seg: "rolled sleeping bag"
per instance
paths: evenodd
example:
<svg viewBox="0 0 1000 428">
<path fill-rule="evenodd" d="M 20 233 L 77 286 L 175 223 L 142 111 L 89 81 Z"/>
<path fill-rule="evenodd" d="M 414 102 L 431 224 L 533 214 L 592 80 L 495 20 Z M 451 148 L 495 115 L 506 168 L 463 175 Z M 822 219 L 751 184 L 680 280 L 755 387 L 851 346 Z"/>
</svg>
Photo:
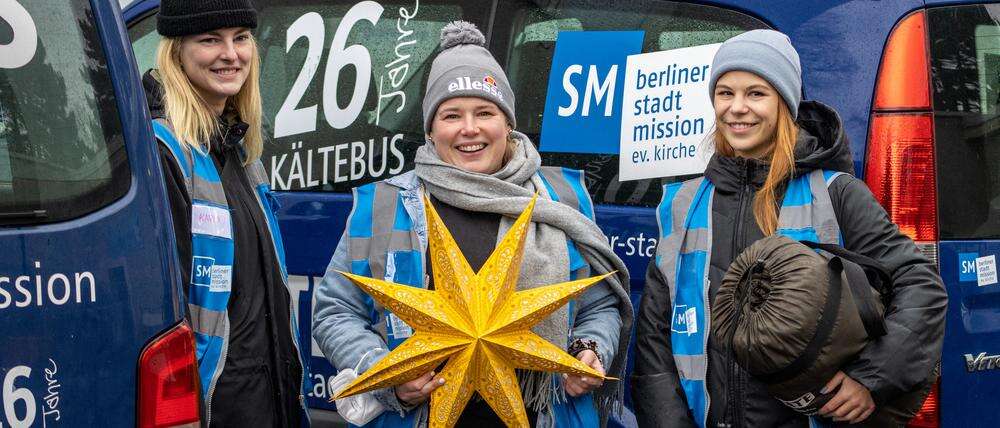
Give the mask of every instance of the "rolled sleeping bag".
<svg viewBox="0 0 1000 428">
<path fill-rule="evenodd" d="M 786 237 L 776 235 L 759 240 L 749 247 L 734 260 L 724 277 L 711 309 L 713 331 L 718 349 L 731 350 L 731 358 L 752 376 L 765 383 L 770 394 L 790 407 L 804 414 L 815 414 L 836 392 L 822 394 L 821 390 L 830 379 L 862 350 L 870 340 L 884 333 L 883 306 L 872 290 L 860 266 L 836 257 L 827 258 L 803 244 Z M 846 270 L 853 272 L 853 293 L 844 264 L 852 265 Z"/>
</svg>

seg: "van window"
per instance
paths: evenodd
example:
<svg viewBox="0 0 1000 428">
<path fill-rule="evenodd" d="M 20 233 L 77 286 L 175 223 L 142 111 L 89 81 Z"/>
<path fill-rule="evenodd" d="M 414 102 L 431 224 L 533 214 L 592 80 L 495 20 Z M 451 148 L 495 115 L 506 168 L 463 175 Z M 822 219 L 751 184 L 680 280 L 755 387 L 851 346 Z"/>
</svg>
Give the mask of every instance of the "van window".
<svg viewBox="0 0 1000 428">
<path fill-rule="evenodd" d="M 0 42 L 4 52 L 0 57 L 0 225 L 22 225 L 61 221 L 81 216 L 103 207 L 122 196 L 130 187 L 130 176 L 114 94 L 89 1 L 73 0 L 56 2 L 21 1 L 8 3 L 0 12 Z"/>
<path fill-rule="evenodd" d="M 263 101 L 266 143 L 262 159 L 274 189 L 348 192 L 353 187 L 387 178 L 411 169 L 415 151 L 424 142 L 421 105 L 424 87 L 440 38 L 440 29 L 450 21 L 463 18 L 484 28 L 492 9 L 489 1 L 395 1 L 365 2 L 337 0 L 317 1 L 278 0 L 258 3 L 260 26 L 255 33 L 261 52 L 261 88 Z M 130 27 L 136 58 L 143 72 L 151 66 L 159 38 L 155 32 L 155 14 Z"/>
<path fill-rule="evenodd" d="M 704 5 L 658 1 L 611 1 L 573 0 L 547 3 L 543 2 L 506 0 L 501 2 L 495 25 L 493 39 L 493 51 L 506 53 L 506 69 L 517 98 L 517 116 L 518 130 L 527 134 L 544 149 L 544 145 L 539 139 L 548 85 L 548 79 L 558 31 L 606 31 L 641 30 L 645 32 L 642 52 L 652 52 L 721 42 L 744 31 L 768 27 L 761 21 L 735 11 Z M 542 152 L 543 163 L 580 169 L 586 172 L 587 185 L 595 203 L 655 206 L 659 202 L 662 184 L 690 177 L 619 182 L 618 177 L 618 155 L 604 155 Z"/>
<path fill-rule="evenodd" d="M 929 9 L 928 15 L 936 146 L 940 233 L 941 239 L 1000 239 L 1000 96 L 1000 5 L 977 5 Z"/>
</svg>

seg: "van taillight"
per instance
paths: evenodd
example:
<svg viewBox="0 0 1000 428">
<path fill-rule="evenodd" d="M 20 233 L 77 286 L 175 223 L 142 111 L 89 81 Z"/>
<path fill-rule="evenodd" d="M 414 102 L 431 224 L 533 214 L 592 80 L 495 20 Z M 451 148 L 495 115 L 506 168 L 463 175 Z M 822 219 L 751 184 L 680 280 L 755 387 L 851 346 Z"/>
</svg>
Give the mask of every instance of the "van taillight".
<svg viewBox="0 0 1000 428">
<path fill-rule="evenodd" d="M 894 29 L 886 45 L 881 62 L 873 107 L 876 110 L 931 110 L 929 77 L 929 68 L 927 52 L 926 20 L 924 11 L 917 11 L 902 19 Z"/>
<path fill-rule="evenodd" d="M 939 427 L 940 414 L 939 401 L 939 380 L 934 385 L 929 395 L 923 404 L 916 416 L 907 424 L 907 428 L 935 428 Z"/>
<path fill-rule="evenodd" d="M 933 116 L 929 113 L 883 113 L 875 112 L 872 116 L 865 176 L 866 182 L 876 198 L 886 210 L 893 221 L 899 225 L 901 231 L 916 241 L 932 243 L 937 240 L 937 212 L 933 126 Z"/>
<path fill-rule="evenodd" d="M 887 41 L 879 72 L 871 117 L 865 174 L 865 180 L 877 199 L 903 233 L 911 237 L 925 254 L 937 263 L 937 243 L 938 235 L 935 155 L 934 150 L 934 123 L 931 102 L 926 20 L 924 11 L 916 11 L 899 22 Z"/>
<path fill-rule="evenodd" d="M 926 20 L 925 11 L 917 11 L 907 16 L 897 24 L 887 42 L 880 66 L 871 116 L 865 171 L 865 181 L 877 199 L 903 233 L 912 238 L 923 253 L 937 264 L 937 244 L 938 234 L 934 122 L 931 99 Z M 921 428 L 940 427 L 938 388 L 937 383 L 908 427 Z"/>
<path fill-rule="evenodd" d="M 199 407 L 198 373 L 193 334 L 186 322 L 182 322 L 150 343 L 142 353 L 139 362 L 138 426 L 142 428 L 165 427 L 198 427 L 200 422 Z"/>
</svg>

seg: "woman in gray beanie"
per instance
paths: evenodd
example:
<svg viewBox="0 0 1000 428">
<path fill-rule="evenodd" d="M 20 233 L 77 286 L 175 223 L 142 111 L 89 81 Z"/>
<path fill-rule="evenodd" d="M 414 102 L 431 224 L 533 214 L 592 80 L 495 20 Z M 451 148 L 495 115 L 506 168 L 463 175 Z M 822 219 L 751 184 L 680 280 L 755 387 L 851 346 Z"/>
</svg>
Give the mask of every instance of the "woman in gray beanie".
<svg viewBox="0 0 1000 428">
<path fill-rule="evenodd" d="M 202 422 L 207 426 L 245 426 L 298 427 L 304 417 L 303 368 L 284 262 L 284 251 L 264 170 L 259 160 L 263 144 L 258 49 L 251 32 L 257 25 L 257 13 L 250 0 L 162 0 L 156 20 L 161 39 L 157 54 L 157 68 L 144 75 L 143 83 L 153 121 L 174 227 L 189 319 L 194 332 L 203 405 Z"/>
<path fill-rule="evenodd" d="M 535 194 L 539 194 L 526 240 L 518 288 L 526 289 L 614 271 L 618 272 L 588 289 L 571 307 L 558 310 L 534 327 L 535 332 L 597 370 L 619 378 L 625 367 L 625 351 L 631 332 L 632 319 L 627 270 L 593 220 L 593 207 L 579 171 L 541 166 L 540 156 L 532 142 L 516 129 L 515 100 L 506 76 L 486 47 L 483 35 L 469 22 L 453 22 L 442 30 L 441 50 L 432 65 L 423 102 L 424 121 L 427 143 L 417 151 L 414 171 L 354 190 L 354 209 L 324 279 L 317 289 L 312 334 L 328 359 L 337 369 L 351 368 L 363 372 L 409 336 L 410 330 L 381 308 L 374 307 L 371 298 L 335 271 L 340 270 L 418 287 L 434 288 L 427 255 L 423 195 L 428 195 L 474 271 L 478 271 L 503 235 Z M 619 382 L 525 371 L 517 373 L 530 425 L 541 427 L 598 427 L 601 416 L 621 406 L 623 392 Z M 350 422 L 360 425 L 403 427 L 426 426 L 428 415 L 427 401 L 434 389 L 449 381 L 429 372 L 394 388 L 371 392 L 366 402 L 377 410 Z M 505 425 L 484 400 L 474 395 L 456 424 L 480 428 Z"/>
<path fill-rule="evenodd" d="M 918 409 L 894 406 L 901 401 L 912 402 L 906 394 L 926 394 L 935 379 L 941 352 L 946 294 L 936 268 L 892 222 L 862 181 L 854 177 L 851 153 L 838 113 L 817 101 L 801 101 L 802 85 L 799 57 L 786 35 L 772 30 L 755 30 L 733 37 L 722 44 L 713 61 L 709 89 L 716 116 L 715 151 L 703 177 L 666 186 L 658 209 L 662 239 L 647 272 L 646 288 L 639 308 L 635 365 L 631 385 L 637 415 L 641 426 L 808 427 L 815 423 L 839 425 L 865 423 L 875 410 L 895 408 L 897 412 L 880 419 L 883 425 L 900 426 Z M 814 420 L 792 409 L 806 406 L 818 397 L 804 397 L 784 404 L 768 394 L 763 382 L 748 375 L 730 356 L 725 341 L 714 336 L 709 309 L 733 260 L 755 241 L 774 234 L 840 246 L 879 261 L 893 276 L 892 290 L 887 293 L 886 335 L 870 340 L 854 361 L 843 367 L 820 391 L 828 400 Z"/>
</svg>

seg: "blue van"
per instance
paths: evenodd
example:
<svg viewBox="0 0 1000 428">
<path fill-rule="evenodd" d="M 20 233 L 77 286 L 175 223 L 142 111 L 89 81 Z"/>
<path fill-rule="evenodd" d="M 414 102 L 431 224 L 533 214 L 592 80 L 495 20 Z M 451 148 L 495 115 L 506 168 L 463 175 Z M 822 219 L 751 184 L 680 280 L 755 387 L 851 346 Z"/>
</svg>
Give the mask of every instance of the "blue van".
<svg viewBox="0 0 1000 428">
<path fill-rule="evenodd" d="M 633 273 L 633 304 L 643 292 L 643 273 L 658 239 L 653 211 L 663 183 L 682 178 L 619 181 L 618 141 L 608 141 L 604 152 L 547 149 L 557 142 L 541 138 L 551 76 L 566 72 L 552 69 L 560 31 L 642 31 L 641 53 L 716 43 L 748 29 L 773 28 L 789 34 L 802 56 L 805 98 L 827 102 L 841 113 L 852 147 L 857 175 L 864 178 L 895 221 L 938 264 L 950 296 L 940 382 L 911 427 L 972 427 L 993 425 L 998 418 L 991 399 L 1000 394 L 1000 286 L 997 282 L 996 256 L 1000 251 L 1000 148 L 997 122 L 1000 93 L 1000 5 L 966 0 L 772 0 L 766 1 L 550 0 L 258 0 L 266 131 L 270 140 L 263 158 L 273 188 L 281 190 L 281 221 L 302 341 L 311 341 L 312 292 L 328 263 L 351 206 L 350 188 L 412 169 L 413 152 L 423 142 L 419 103 L 441 26 L 455 18 L 474 22 L 485 31 L 491 50 L 507 71 L 518 98 L 518 127 L 540 145 L 545 163 L 584 169 L 599 223 Z M 0 426 L 97 425 L 196 426 L 198 419 L 190 330 L 185 326 L 174 243 L 138 75 L 154 65 L 156 0 L 121 0 L 122 16 L 112 0 L 0 0 L 0 330 L 9 346 L 0 355 Z M 319 426 L 333 413 L 327 381 L 336 373 L 314 343 L 309 373 L 314 386 L 308 398 Z M 620 85 L 606 97 L 593 97 L 593 111 L 607 111 L 601 103 L 621 99 Z M 627 414 L 617 424 L 632 426 Z"/>
<path fill-rule="evenodd" d="M 911 426 L 974 427 L 998 420 L 996 408 L 989 404 L 1000 392 L 1000 286 L 997 282 L 995 262 L 1000 246 L 1000 4 L 961 0 L 898 0 L 877 2 L 838 0 L 699 1 L 395 0 L 259 0 L 265 114 L 270 142 L 263 157 L 273 188 L 283 190 L 281 219 L 291 273 L 296 274 L 303 340 L 310 340 L 311 295 L 328 262 L 351 205 L 349 188 L 410 170 L 415 149 L 423 142 L 419 101 L 442 25 L 460 18 L 477 24 L 486 33 L 490 48 L 507 72 L 517 95 L 518 128 L 540 144 L 544 163 L 582 169 L 597 207 L 597 221 L 632 272 L 633 304 L 642 293 L 644 271 L 656 245 L 657 231 L 653 213 L 663 182 L 681 178 L 619 181 L 618 141 L 608 141 L 605 153 L 575 153 L 553 139 L 542 138 L 542 125 L 552 76 L 563 76 L 563 70 L 551 70 L 560 31 L 643 31 L 642 53 L 715 43 L 748 29 L 773 28 L 788 34 L 801 54 L 805 97 L 832 105 L 843 117 L 858 176 L 864 178 L 892 218 L 938 264 L 950 297 L 940 382 Z M 134 0 L 124 9 L 140 71 L 150 68 L 157 39 L 154 22 L 157 0 Z M 314 409 L 333 410 L 325 383 L 335 372 L 314 344 L 310 372 L 316 386 L 308 401 Z M 602 112 L 601 97 L 594 97 L 594 110 Z"/>
<path fill-rule="evenodd" d="M 81 0 L 39 1 L 0 0 L 0 338 L 0 427 L 91 426 L 199 426 L 197 374 L 192 331 L 183 320 L 185 307 L 166 197 L 145 103 L 128 36 L 116 1 Z"/>
</svg>

